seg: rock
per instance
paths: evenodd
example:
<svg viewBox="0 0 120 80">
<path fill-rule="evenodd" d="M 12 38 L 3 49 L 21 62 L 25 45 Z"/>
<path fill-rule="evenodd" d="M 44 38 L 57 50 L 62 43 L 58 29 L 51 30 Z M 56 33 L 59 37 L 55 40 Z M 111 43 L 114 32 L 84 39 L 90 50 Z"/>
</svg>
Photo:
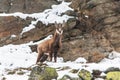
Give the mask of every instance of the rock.
<svg viewBox="0 0 120 80">
<path fill-rule="evenodd" d="M 78 78 L 72 78 L 72 77 L 68 75 L 64 75 L 61 79 L 58 80 L 78 80 Z"/>
<path fill-rule="evenodd" d="M 73 11 L 69 10 L 64 13 L 65 14 L 69 16 L 77 16 L 77 14 Z"/>
<path fill-rule="evenodd" d="M 32 52 L 37 52 L 37 45 L 29 45 L 30 49 L 31 47 Z"/>
<path fill-rule="evenodd" d="M 104 57 L 105 59 L 105 56 L 107 55 L 103 54 L 108 46 L 109 44 L 105 47 L 97 47 L 97 45 L 98 43 L 95 44 L 94 42 L 97 40 L 93 39 L 90 39 L 89 37 L 85 39 L 85 38 L 81 36 L 76 36 L 78 37 L 73 37 L 69 38 L 72 40 L 68 40 L 68 41 L 63 43 L 63 45 L 62 49 L 60 53 L 62 53 L 59 55 L 63 57 L 65 61 L 72 60 L 72 61 L 77 60 L 75 59 L 79 57 L 83 57 L 89 62 L 98 62 L 102 60 Z M 100 46 L 106 45 L 107 44 L 104 44 Z"/>
<path fill-rule="evenodd" d="M 30 20 L 24 20 L 20 18 L 11 16 L 7 16 L 9 17 L 0 17 L 0 46 L 2 46 L 6 44 L 15 43 L 19 43 L 20 39 L 19 41 L 19 35 L 24 27 L 24 26 L 29 24 Z M 14 37 L 14 39 L 10 37 L 12 36 L 10 35 L 16 35 L 16 37 Z"/>
<path fill-rule="evenodd" d="M 42 0 L 3 0 L 5 1 L 0 1 L 0 8 L 1 6 L 0 11 L 0 12 L 4 13 L 2 12 L 11 13 L 17 12 L 30 13 L 35 13 L 43 11 L 46 9 L 50 9 L 51 7 L 51 5 L 56 4 L 58 3 L 54 0 L 48 0 L 50 1 Z"/>
<path fill-rule="evenodd" d="M 113 0 L 99 0 L 101 1 L 95 0 L 91 0 L 86 4 L 91 5 L 93 4 L 94 6 L 97 5 L 106 3 L 111 1 Z"/>
<path fill-rule="evenodd" d="M 71 68 L 68 66 L 64 66 L 60 68 L 59 71 L 63 70 L 67 70 Z"/>
<path fill-rule="evenodd" d="M 16 71 L 14 70 L 12 71 L 10 71 L 6 74 L 11 75 L 12 75 L 16 73 Z"/>
<path fill-rule="evenodd" d="M 97 78 L 99 78 L 101 73 L 103 73 L 99 70 L 93 70 L 92 74 L 94 79 Z"/>
<path fill-rule="evenodd" d="M 47 26 L 40 22 L 37 23 L 36 28 L 29 31 L 25 33 L 21 36 L 20 35 L 20 34 L 25 26 L 28 25 L 30 25 L 30 22 L 34 19 L 28 18 L 25 20 L 22 19 L 17 17 L 9 16 L 11 17 L 0 17 L 0 46 L 2 46 L 8 44 L 17 44 L 26 43 L 28 42 L 38 40 L 36 41 L 43 39 L 49 35 L 53 33 L 54 29 L 54 28 L 53 24 L 50 24 Z M 10 37 L 12 36 L 10 35 L 16 35 L 16 37 L 14 39 Z M 47 33 L 47 34 L 45 33 L 46 31 Z"/>
<path fill-rule="evenodd" d="M 76 69 L 73 69 L 69 71 L 72 73 L 76 73 L 80 70 Z"/>
<path fill-rule="evenodd" d="M 27 80 L 36 80 L 34 79 L 41 80 L 48 80 L 57 79 L 58 75 L 58 74 L 54 68 L 48 67 L 44 66 L 46 67 L 36 66 L 34 67 L 33 67 L 31 72 L 30 75 L 29 79 Z"/>
<path fill-rule="evenodd" d="M 109 68 L 104 72 L 106 73 L 116 71 L 120 71 L 120 69 L 119 68 L 111 67 Z"/>
<path fill-rule="evenodd" d="M 60 79 L 58 80 L 68 80 L 66 79 L 71 80 L 73 79 L 69 76 L 67 75 L 66 75 L 65 75 Z"/>
<path fill-rule="evenodd" d="M 120 80 L 120 71 L 115 71 L 111 72 L 108 72 L 106 76 L 106 80 Z"/>
<path fill-rule="evenodd" d="M 1 0 L 0 1 L 0 13 L 4 12 L 8 12 L 10 7 L 10 4 L 8 0 L 3 0 L 5 1 Z"/>
<path fill-rule="evenodd" d="M 65 62 L 66 61 L 70 59 L 70 60 L 74 60 L 79 57 L 83 57 L 89 61 L 87 62 L 98 62 L 102 60 L 106 55 L 103 53 L 109 53 L 113 51 L 114 50 L 120 52 L 120 36 L 117 34 L 120 34 L 119 27 L 120 29 L 120 19 L 119 21 L 120 16 L 119 11 L 120 9 L 118 9 L 120 3 L 119 1 L 107 0 L 99 0 L 101 1 L 93 0 L 85 0 L 87 1 L 84 7 L 83 6 L 81 10 L 80 8 L 80 11 L 76 11 L 76 14 L 81 11 L 82 13 L 86 13 L 89 17 L 88 19 L 85 19 L 86 20 L 91 23 L 93 24 L 91 25 L 86 25 L 87 23 L 82 22 L 84 21 L 71 20 L 69 21 L 68 19 L 68 30 L 65 30 L 69 33 L 66 33 L 64 32 L 65 37 L 63 38 L 67 38 L 65 42 L 63 44 L 63 48 L 61 52 L 60 56 L 64 57 Z M 84 0 L 72 0 L 72 4 L 70 6 L 75 10 L 83 4 L 84 4 Z M 92 4 L 93 6 L 89 8 L 88 6 L 91 6 Z M 85 18 L 83 16 L 82 18 L 83 20 Z M 94 57 L 94 55 L 96 56 L 98 57 Z M 88 27 L 90 26 L 91 28 Z"/>
<path fill-rule="evenodd" d="M 25 72 L 21 70 L 22 71 L 17 71 L 17 74 L 20 75 L 24 75 L 25 73 Z"/>
<path fill-rule="evenodd" d="M 101 60 L 105 58 L 105 54 L 101 53 L 93 52 L 95 53 L 90 53 L 88 57 L 88 62 L 100 62 Z"/>
<path fill-rule="evenodd" d="M 75 9 L 77 9 L 79 6 L 83 1 L 84 0 L 72 0 L 72 4 L 69 6 Z"/>
<path fill-rule="evenodd" d="M 3 77 L 2 80 L 6 80 L 6 77 Z"/>
<path fill-rule="evenodd" d="M 78 73 L 78 75 L 82 80 L 91 80 L 92 78 L 92 76 L 90 72 L 86 70 L 83 69 L 79 71 L 81 72 Z"/>
<path fill-rule="evenodd" d="M 109 17 L 105 19 L 104 20 L 104 24 L 112 24 L 118 21 L 119 18 L 114 16 L 110 17 Z"/>
</svg>

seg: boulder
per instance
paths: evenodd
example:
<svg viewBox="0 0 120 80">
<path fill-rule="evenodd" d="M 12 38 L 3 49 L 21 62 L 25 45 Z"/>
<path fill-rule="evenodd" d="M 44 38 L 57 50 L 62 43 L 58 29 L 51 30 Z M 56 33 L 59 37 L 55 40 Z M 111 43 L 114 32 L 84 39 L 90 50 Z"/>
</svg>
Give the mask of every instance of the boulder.
<svg viewBox="0 0 120 80">
<path fill-rule="evenodd" d="M 108 68 L 105 72 L 106 73 L 114 71 L 120 71 L 120 69 L 116 67 L 112 67 Z"/>
<path fill-rule="evenodd" d="M 120 80 L 120 71 L 115 71 L 107 73 L 106 78 L 106 80 Z"/>
<path fill-rule="evenodd" d="M 73 69 L 68 72 L 75 73 L 76 73 L 80 70 L 77 69 Z"/>
<path fill-rule="evenodd" d="M 68 75 L 64 75 L 61 79 L 58 80 L 78 80 L 78 78 L 72 78 L 72 77 Z"/>
<path fill-rule="evenodd" d="M 78 74 L 79 77 L 83 80 L 91 80 L 92 78 L 92 76 L 90 72 L 84 69 L 80 70 L 80 72 Z"/>
<path fill-rule="evenodd" d="M 97 70 L 93 70 L 92 74 L 94 79 L 96 78 L 100 78 L 102 76 L 100 76 L 102 72 L 103 71 Z"/>
<path fill-rule="evenodd" d="M 37 80 L 35 79 L 40 80 L 48 80 L 57 79 L 58 75 L 58 72 L 57 74 L 56 69 L 50 67 L 44 66 L 45 67 L 41 66 L 43 67 L 39 66 L 34 66 L 36 67 L 33 67 L 28 80 Z"/>
</svg>

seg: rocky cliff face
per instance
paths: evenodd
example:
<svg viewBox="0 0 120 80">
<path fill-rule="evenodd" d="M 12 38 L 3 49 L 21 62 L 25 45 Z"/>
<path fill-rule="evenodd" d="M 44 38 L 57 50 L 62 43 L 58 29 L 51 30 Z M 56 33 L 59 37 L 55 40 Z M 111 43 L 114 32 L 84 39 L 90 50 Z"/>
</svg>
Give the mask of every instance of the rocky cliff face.
<svg viewBox="0 0 120 80">
<path fill-rule="evenodd" d="M 1 0 L 0 3 L 1 9 L 0 7 L 0 12 L 4 12 L 9 13 L 17 12 L 30 13 L 35 13 L 43 11 L 48 8 L 49 9 L 50 8 L 52 4 L 57 4 L 57 1 L 53 0 Z"/>
<path fill-rule="evenodd" d="M 102 54 L 104 53 L 108 53 L 112 51 L 113 50 L 120 52 L 120 35 L 119 37 L 120 31 L 120 1 L 118 0 L 72 0 L 72 2 L 71 7 L 76 11 L 72 12 L 66 12 L 66 14 L 72 15 L 76 17 L 78 17 L 78 19 L 75 18 L 68 20 L 64 29 L 63 40 L 63 47 L 59 56 L 63 56 L 65 60 L 73 60 L 81 56 L 81 57 L 85 57 L 88 61 L 92 62 L 95 61 L 97 62 L 107 55 Z M 28 18 L 25 20 L 18 18 L 20 17 L 15 17 L 9 16 L 11 17 L 0 17 L 0 46 L 2 46 L 6 44 L 11 44 L 9 43 L 18 44 L 25 43 L 31 41 L 35 41 L 41 39 L 50 34 L 53 34 L 54 30 L 54 25 L 52 24 L 47 25 L 47 26 L 40 22 L 37 23 L 36 28 L 31 30 L 28 32 L 24 33 L 22 37 L 19 35 L 24 27 L 30 24 L 31 20 L 33 20 L 32 18 Z M 47 1 L 43 0 L 14 0 L 16 1 L 8 0 L 0 1 L 0 12 L 5 12 L 9 13 L 19 11 L 25 13 L 31 13 L 43 11 L 44 9 L 49 8 L 53 4 L 58 4 L 55 0 L 51 0 Z M 13 34 L 18 36 L 14 37 L 11 37 Z M 36 47 L 32 47 L 33 50 L 36 50 Z M 71 0 L 67 0 L 70 1 L 71 1 Z"/>
<path fill-rule="evenodd" d="M 76 34 L 76 36 L 73 36 L 78 38 L 74 40 L 70 40 L 67 42 L 65 42 L 66 46 L 70 46 L 71 44 L 71 47 L 65 49 L 66 53 L 68 52 L 71 55 L 66 54 L 62 54 L 70 57 L 65 59 L 74 59 L 73 57 L 79 56 L 86 57 L 90 62 L 102 60 L 101 59 L 106 56 L 99 53 L 108 53 L 112 51 L 112 50 L 116 50 L 116 51 L 120 52 L 120 44 L 119 46 L 120 40 L 120 35 L 119 37 L 120 31 L 120 11 L 119 9 L 120 5 L 120 1 L 112 0 L 99 0 L 101 1 L 95 0 L 72 0 L 71 8 L 72 7 L 76 11 L 78 18 L 75 25 L 72 29 L 72 31 L 75 30 L 79 30 L 79 33 L 82 33 L 80 34 Z M 71 36 L 71 33 L 70 34 Z M 78 55 L 75 55 L 76 54 Z"/>
</svg>

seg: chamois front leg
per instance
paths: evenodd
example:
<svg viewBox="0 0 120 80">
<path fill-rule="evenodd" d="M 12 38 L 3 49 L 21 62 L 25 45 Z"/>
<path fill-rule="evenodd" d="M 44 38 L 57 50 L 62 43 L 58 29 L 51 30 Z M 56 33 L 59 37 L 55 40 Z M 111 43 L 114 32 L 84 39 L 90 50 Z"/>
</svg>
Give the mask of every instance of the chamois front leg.
<svg viewBox="0 0 120 80">
<path fill-rule="evenodd" d="M 37 56 L 36 65 L 38 63 L 43 55 L 43 53 L 38 53 L 38 58 Z"/>
</svg>

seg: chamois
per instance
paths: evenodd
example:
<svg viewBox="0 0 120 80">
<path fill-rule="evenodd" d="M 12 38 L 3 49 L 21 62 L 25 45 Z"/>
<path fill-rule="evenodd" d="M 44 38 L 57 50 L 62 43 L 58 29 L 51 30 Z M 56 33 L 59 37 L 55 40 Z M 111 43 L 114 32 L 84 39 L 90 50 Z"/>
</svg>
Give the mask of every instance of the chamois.
<svg viewBox="0 0 120 80">
<path fill-rule="evenodd" d="M 54 57 L 54 61 L 56 62 L 57 61 L 56 57 L 57 59 L 57 54 L 59 51 L 62 45 L 62 41 L 61 43 L 62 39 L 63 29 L 65 23 L 63 20 L 63 24 L 59 24 L 61 23 L 57 24 L 55 21 L 55 27 L 56 29 L 54 33 L 53 37 L 49 38 L 51 39 L 46 40 L 39 44 L 38 43 L 37 50 L 38 54 L 36 64 L 40 61 L 40 62 L 44 62 L 47 58 L 49 56 L 51 62 L 52 60 L 53 55 Z"/>
</svg>

